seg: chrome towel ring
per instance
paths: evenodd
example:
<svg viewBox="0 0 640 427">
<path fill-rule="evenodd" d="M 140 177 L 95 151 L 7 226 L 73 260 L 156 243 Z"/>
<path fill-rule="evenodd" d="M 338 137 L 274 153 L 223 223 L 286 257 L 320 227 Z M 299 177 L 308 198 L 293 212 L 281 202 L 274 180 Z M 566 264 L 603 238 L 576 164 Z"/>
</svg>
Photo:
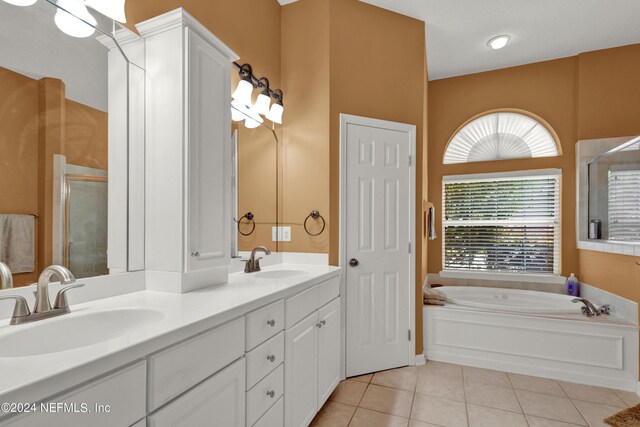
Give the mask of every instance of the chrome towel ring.
<svg viewBox="0 0 640 427">
<path fill-rule="evenodd" d="M 326 227 L 326 222 L 322 215 L 321 215 L 319 211 L 315 210 L 312 210 L 308 216 L 306 218 L 304 222 L 304 228 L 307 234 L 313 237 L 322 234 Z M 308 228 L 307 224 L 308 224 L 309 219 L 318 219 L 318 218 L 322 220 L 322 226 L 321 230 L 317 233 L 311 233 Z"/>
<path fill-rule="evenodd" d="M 256 225 L 254 218 L 254 214 L 252 212 L 248 212 L 240 218 L 237 222 L 237 228 L 239 233 L 244 236 L 248 236 L 252 234 L 255 231 Z M 243 218 L 247 220 L 247 224 L 251 224 L 252 225 L 251 230 L 247 233 L 245 233 L 240 230 L 240 226 L 242 222 Z"/>
</svg>

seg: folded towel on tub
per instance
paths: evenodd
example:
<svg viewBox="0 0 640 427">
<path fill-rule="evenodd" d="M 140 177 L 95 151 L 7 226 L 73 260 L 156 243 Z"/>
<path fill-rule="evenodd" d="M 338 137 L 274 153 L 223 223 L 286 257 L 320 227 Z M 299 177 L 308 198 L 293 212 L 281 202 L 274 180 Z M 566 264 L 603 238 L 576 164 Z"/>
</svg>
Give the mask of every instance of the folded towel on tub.
<svg viewBox="0 0 640 427">
<path fill-rule="evenodd" d="M 6 263 L 14 274 L 18 273 L 33 272 L 35 267 L 35 218 L 33 215 L 11 214 L 0 214 L 0 261 Z"/>
<path fill-rule="evenodd" d="M 428 298 L 424 298 L 424 304 L 429 305 L 436 305 L 443 306 L 445 305 L 445 301 L 444 300 Z"/>
<path fill-rule="evenodd" d="M 423 292 L 424 299 L 430 299 L 442 301 L 446 301 L 447 297 L 444 293 L 436 289 L 430 288 L 425 288 Z"/>
</svg>

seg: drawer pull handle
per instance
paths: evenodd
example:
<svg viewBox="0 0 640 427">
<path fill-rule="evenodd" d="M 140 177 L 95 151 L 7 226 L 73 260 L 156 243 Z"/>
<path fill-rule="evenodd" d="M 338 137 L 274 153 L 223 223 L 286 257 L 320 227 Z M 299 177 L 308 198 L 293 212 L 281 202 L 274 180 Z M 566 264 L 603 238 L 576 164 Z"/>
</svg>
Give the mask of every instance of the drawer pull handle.
<svg viewBox="0 0 640 427">
<path fill-rule="evenodd" d="M 276 323 L 277 322 L 273 319 L 269 320 L 268 319 L 267 323 L 269 326 L 274 327 Z"/>
<path fill-rule="evenodd" d="M 321 320 L 320 322 L 323 326 L 326 325 L 326 320 L 322 319 L 324 320 Z"/>
<path fill-rule="evenodd" d="M 199 251 L 195 251 L 191 253 L 192 258 L 193 257 L 197 257 L 196 258 L 200 257 L 200 253 Z"/>
<path fill-rule="evenodd" d="M 275 391 L 271 390 L 272 391 L 269 391 L 266 393 L 270 398 L 274 398 L 275 396 Z"/>
<path fill-rule="evenodd" d="M 320 322 L 316 324 L 316 327 L 321 328 L 322 328 L 323 324 Z"/>
<path fill-rule="evenodd" d="M 273 363 L 273 361 L 274 363 L 276 358 L 275 355 L 268 355 L 267 357 L 267 361 L 268 360 Z"/>
</svg>

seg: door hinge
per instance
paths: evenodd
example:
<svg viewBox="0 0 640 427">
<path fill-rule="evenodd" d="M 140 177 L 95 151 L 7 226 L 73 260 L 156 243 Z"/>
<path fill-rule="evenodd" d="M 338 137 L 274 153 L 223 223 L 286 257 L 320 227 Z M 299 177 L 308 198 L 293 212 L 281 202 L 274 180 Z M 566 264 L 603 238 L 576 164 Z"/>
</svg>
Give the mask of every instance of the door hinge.
<svg viewBox="0 0 640 427">
<path fill-rule="evenodd" d="M 409 165 L 411 168 L 412 164 L 412 156 L 409 156 L 408 166 Z"/>
<path fill-rule="evenodd" d="M 408 245 L 408 252 L 410 255 L 411 251 L 411 242 L 409 242 Z"/>
<path fill-rule="evenodd" d="M 410 342 L 412 338 L 411 334 L 411 331 L 409 328 L 408 333 L 408 339 Z"/>
</svg>

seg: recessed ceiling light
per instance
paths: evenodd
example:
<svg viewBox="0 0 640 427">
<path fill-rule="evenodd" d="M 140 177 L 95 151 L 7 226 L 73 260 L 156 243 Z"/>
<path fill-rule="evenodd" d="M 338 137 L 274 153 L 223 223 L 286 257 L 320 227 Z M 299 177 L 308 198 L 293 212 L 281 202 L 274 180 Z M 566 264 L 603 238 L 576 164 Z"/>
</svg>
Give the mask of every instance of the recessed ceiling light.
<svg viewBox="0 0 640 427">
<path fill-rule="evenodd" d="M 488 46 L 495 50 L 503 48 L 508 44 L 511 38 L 509 35 L 500 35 L 490 39 L 487 44 L 488 44 Z"/>
</svg>

